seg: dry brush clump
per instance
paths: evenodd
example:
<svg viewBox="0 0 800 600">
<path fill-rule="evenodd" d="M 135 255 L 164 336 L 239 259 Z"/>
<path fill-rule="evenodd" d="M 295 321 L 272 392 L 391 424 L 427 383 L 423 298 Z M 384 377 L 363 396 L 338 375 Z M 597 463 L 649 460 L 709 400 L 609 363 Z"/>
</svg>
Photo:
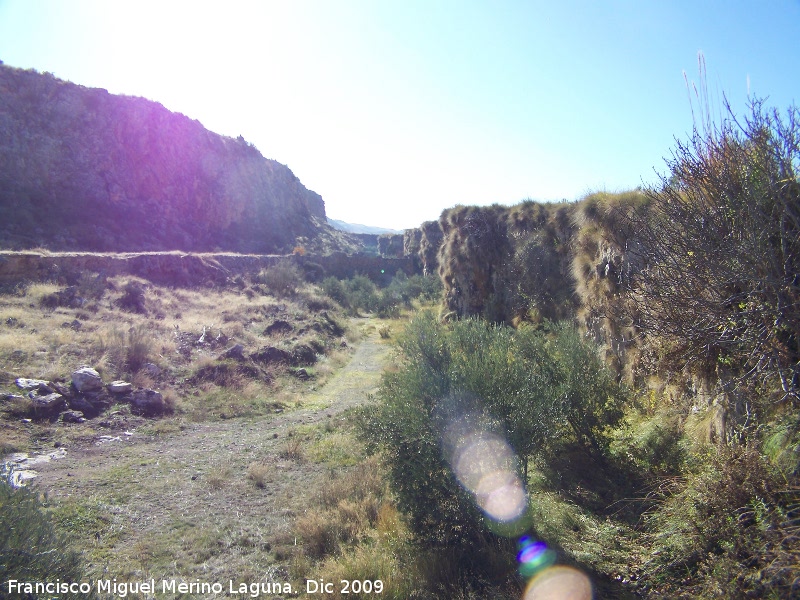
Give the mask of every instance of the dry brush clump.
<svg viewBox="0 0 800 600">
<path fill-rule="evenodd" d="M 797 403 L 800 385 L 800 180 L 800 112 L 793 106 L 784 117 L 756 100 L 742 123 L 732 113 L 720 123 L 695 132 L 690 141 L 679 143 L 669 164 L 671 173 L 659 185 L 647 190 L 648 211 L 637 211 L 628 219 L 641 240 L 635 251 L 640 262 L 647 265 L 633 281 L 631 296 L 640 326 L 649 333 L 678 343 L 682 359 L 697 372 L 716 374 L 726 370 L 728 379 L 756 382 L 777 394 L 776 400 Z"/>
<path fill-rule="evenodd" d="M 779 597 L 792 597 L 800 584 L 800 571 L 797 567 L 798 546 L 796 537 L 798 497 L 797 488 L 788 488 L 780 475 L 757 449 L 744 446 L 710 448 L 706 461 L 691 475 L 672 479 L 670 485 L 662 485 L 654 496 L 657 505 L 644 515 L 645 530 L 650 536 L 650 558 L 644 563 L 642 585 L 652 592 L 681 598 L 742 597 L 761 597 L 771 593 Z"/>
<path fill-rule="evenodd" d="M 302 543 L 302 551 L 307 557 L 318 560 L 327 556 L 339 554 L 346 545 L 352 545 L 365 535 L 370 528 L 377 525 L 382 505 L 388 501 L 388 492 L 386 484 L 380 473 L 379 461 L 377 457 L 370 457 L 359 464 L 339 474 L 332 474 L 321 487 L 313 507 L 295 521 L 295 530 Z"/>
</svg>

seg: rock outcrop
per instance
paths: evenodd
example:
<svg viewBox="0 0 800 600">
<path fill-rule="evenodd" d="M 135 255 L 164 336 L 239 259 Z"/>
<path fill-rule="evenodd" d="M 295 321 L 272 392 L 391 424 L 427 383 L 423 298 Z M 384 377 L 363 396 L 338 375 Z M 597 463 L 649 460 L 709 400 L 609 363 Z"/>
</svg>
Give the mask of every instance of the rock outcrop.
<svg viewBox="0 0 800 600">
<path fill-rule="evenodd" d="M 263 157 L 258 150 L 241 137 L 234 139 L 210 132 L 197 121 L 169 111 L 156 102 L 136 97 L 120 96 L 56 79 L 50 74 L 0 65 L 0 246 L 10 249 L 44 247 L 52 250 L 127 251 L 169 250 L 202 251 L 221 249 L 239 252 L 271 253 L 290 250 L 298 243 L 310 248 L 321 235 L 329 243 L 338 239 L 327 223 L 323 198 L 304 187 L 287 166 Z"/>
</svg>

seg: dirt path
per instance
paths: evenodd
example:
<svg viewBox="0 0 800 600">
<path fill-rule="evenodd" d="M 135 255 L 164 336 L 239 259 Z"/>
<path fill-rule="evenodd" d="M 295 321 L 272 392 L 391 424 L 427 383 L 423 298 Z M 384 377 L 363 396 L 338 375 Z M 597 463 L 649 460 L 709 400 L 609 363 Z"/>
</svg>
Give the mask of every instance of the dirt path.
<svg viewBox="0 0 800 600">
<path fill-rule="evenodd" d="M 288 577 L 288 556 L 295 541 L 291 526 L 294 517 L 303 510 L 331 470 L 320 457 L 320 431 L 335 446 L 337 426 L 341 426 L 344 411 L 366 402 L 376 388 L 389 352 L 373 329 L 358 345 L 350 361 L 317 391 L 303 398 L 302 408 L 271 417 L 192 424 L 179 433 L 161 436 L 115 434 L 111 440 L 98 439 L 68 449 L 64 458 L 40 465 L 36 485 L 49 493 L 57 518 L 71 530 L 84 532 L 78 541 L 88 556 L 92 574 L 131 580 L 171 577 L 192 581 L 226 581 L 270 581 Z M 263 485 L 259 487 L 248 475 L 248 469 L 255 470 Z"/>
</svg>

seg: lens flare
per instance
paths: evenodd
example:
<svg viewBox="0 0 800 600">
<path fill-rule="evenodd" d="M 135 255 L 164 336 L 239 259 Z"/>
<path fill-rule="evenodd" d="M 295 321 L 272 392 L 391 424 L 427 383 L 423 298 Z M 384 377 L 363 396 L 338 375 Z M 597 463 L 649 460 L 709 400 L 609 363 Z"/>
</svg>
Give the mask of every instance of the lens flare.
<svg viewBox="0 0 800 600">
<path fill-rule="evenodd" d="M 498 522 L 505 523 L 515 521 L 523 516 L 527 507 L 527 497 L 521 481 L 517 474 L 517 458 L 507 442 L 500 436 L 482 429 L 479 425 L 467 417 L 454 421 L 446 430 L 444 436 L 444 446 L 456 477 L 463 487 L 474 495 L 477 503 L 488 517 Z"/>
<path fill-rule="evenodd" d="M 518 478 L 511 473 L 505 472 L 495 472 L 482 479 L 476 491 L 477 502 L 484 512 L 499 522 L 506 523 L 517 520 L 523 516 L 527 507 L 527 501 L 525 493 Z"/>
<path fill-rule="evenodd" d="M 565 566 L 553 566 L 542 571 L 530 581 L 523 596 L 523 600 L 592 600 L 592 586 L 588 577 L 583 573 L 573 568 Z"/>
<path fill-rule="evenodd" d="M 518 543 L 518 547 L 519 551 L 517 557 L 519 564 L 519 573 L 526 578 L 530 578 L 538 572 L 554 564 L 556 557 L 555 553 L 547 547 L 545 543 L 541 541 L 535 541 L 529 536 L 523 536 Z"/>
</svg>

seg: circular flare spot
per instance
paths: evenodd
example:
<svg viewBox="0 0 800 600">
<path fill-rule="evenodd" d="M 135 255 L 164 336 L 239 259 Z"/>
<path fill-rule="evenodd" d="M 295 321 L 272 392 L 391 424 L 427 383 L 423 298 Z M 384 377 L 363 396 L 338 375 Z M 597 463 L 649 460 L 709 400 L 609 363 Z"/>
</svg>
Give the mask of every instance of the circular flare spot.
<svg viewBox="0 0 800 600">
<path fill-rule="evenodd" d="M 527 506 L 526 494 L 516 473 L 516 457 L 506 441 L 496 435 L 483 431 L 459 432 L 461 435 L 454 440 L 454 452 L 451 460 L 456 477 L 465 488 L 473 494 L 482 510 L 492 519 L 502 522 L 514 521 L 523 515 Z"/>
<path fill-rule="evenodd" d="M 546 569 L 538 574 L 532 579 L 527 587 L 523 600 L 592 600 L 592 587 L 589 578 L 583 573 L 573 568 L 565 566 L 554 566 Z"/>
</svg>

